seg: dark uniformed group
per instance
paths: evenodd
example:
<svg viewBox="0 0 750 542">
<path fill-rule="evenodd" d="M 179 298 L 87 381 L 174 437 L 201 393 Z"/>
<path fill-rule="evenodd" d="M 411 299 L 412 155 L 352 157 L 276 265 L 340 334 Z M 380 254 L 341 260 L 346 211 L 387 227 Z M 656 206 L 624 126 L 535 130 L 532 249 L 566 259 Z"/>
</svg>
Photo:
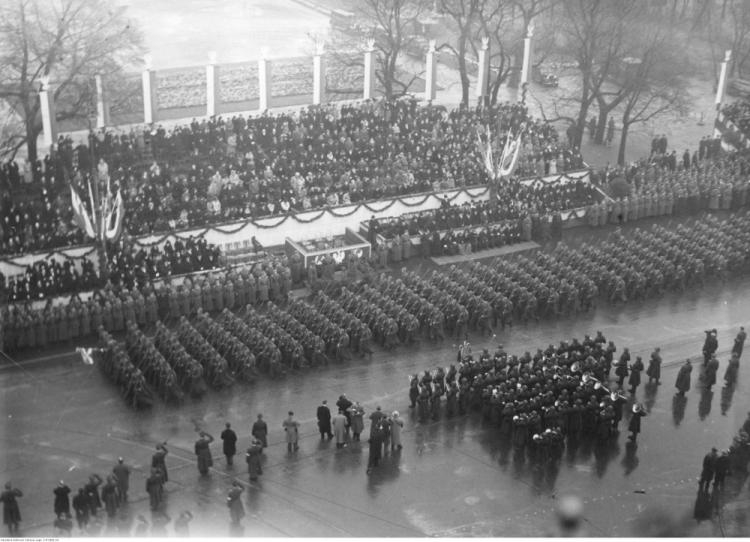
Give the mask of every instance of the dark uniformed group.
<svg viewBox="0 0 750 542">
<path fill-rule="evenodd" d="M 466 340 L 458 350 L 458 362 L 445 369 L 438 367 L 435 371 L 411 376 L 409 398 L 421 422 L 439 418 L 444 404 L 446 417 L 480 412 L 514 447 L 517 459 L 523 461 L 526 452 L 534 459 L 543 463 L 559 459 L 566 439 L 576 441 L 585 435 L 606 442 L 619 432 L 619 425 L 623 417 L 629 416 L 628 431 L 634 444 L 641 429 L 641 418 L 647 414 L 639 404 L 633 404 L 627 416 L 625 407 L 632 399 L 606 388 L 613 363 L 616 346 L 599 332 L 593 339 L 588 334 L 582 342 L 574 339 L 532 354 L 525 352 L 522 356 L 508 355 L 500 345 L 492 356 L 486 348 L 477 358 L 472 354 L 470 345 Z"/>
<path fill-rule="evenodd" d="M 594 280 L 598 288 L 613 303 L 663 294 L 667 289 L 685 290 L 688 286 L 700 286 L 708 277 L 723 280 L 730 274 L 745 269 L 750 261 L 750 213 L 732 214 L 728 219 L 721 221 L 712 215 L 708 215 L 690 224 L 679 224 L 675 231 L 656 224 L 649 230 L 637 229 L 632 238 L 627 238 L 619 232 L 614 232 L 610 240 L 598 245 L 583 244 L 578 251 L 563 245 L 556 247 L 551 257 Z"/>
</svg>

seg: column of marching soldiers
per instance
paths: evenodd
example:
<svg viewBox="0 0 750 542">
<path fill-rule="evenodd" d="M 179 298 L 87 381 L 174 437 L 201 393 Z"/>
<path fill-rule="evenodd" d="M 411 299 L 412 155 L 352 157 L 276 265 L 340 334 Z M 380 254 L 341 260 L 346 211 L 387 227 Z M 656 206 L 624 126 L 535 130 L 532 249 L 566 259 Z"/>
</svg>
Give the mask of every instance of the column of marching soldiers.
<svg viewBox="0 0 750 542">
<path fill-rule="evenodd" d="M 282 258 L 272 257 L 251 266 L 186 279 L 182 285 L 117 292 L 109 289 L 96 293 L 86 305 L 72 301 L 66 326 L 77 338 L 95 331 L 102 349 L 100 367 L 119 386 L 124 397 L 133 407 L 149 407 L 157 395 L 166 401 L 178 401 L 186 395 L 201 396 L 208 388 L 223 389 L 236 381 L 253 382 L 261 372 L 277 378 L 290 370 L 345 360 L 351 355 L 370 355 L 374 342 L 386 349 L 423 340 L 442 341 L 447 336 L 460 341 L 471 330 L 490 336 L 500 328 L 543 318 L 560 318 L 591 309 L 600 301 L 616 303 L 658 296 L 669 290 L 682 291 L 747 270 L 750 259 L 750 214 L 742 213 L 721 221 L 710 214 L 673 230 L 657 225 L 627 235 L 615 230 L 605 242 L 572 248 L 560 243 L 553 252 L 457 267 L 424 275 L 404 270 L 399 277 L 372 273 L 359 283 L 328 283 L 309 300 L 289 300 L 291 286 L 301 280 L 304 271 Z M 25 328 L 11 327 L 11 340 L 42 338 L 44 327 L 36 323 Z M 125 343 L 118 342 L 111 333 L 125 331 Z M 155 329 L 152 336 L 143 329 Z"/>
</svg>

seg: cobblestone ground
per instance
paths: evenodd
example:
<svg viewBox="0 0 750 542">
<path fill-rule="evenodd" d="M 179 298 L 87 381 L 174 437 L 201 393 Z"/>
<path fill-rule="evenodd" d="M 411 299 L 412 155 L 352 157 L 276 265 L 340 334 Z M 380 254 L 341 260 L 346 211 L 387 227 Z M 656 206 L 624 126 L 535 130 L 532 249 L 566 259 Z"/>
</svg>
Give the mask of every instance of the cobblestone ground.
<svg viewBox="0 0 750 542">
<path fill-rule="evenodd" d="M 190 527 L 192 535 L 303 536 L 542 536 L 553 532 L 555 504 L 561 495 L 576 494 L 585 500 L 586 528 L 594 536 L 623 536 L 647 534 L 656 526 L 672 525 L 694 535 L 746 534 L 748 522 L 747 490 L 737 491 L 744 480 L 731 479 L 721 500 L 725 504 L 715 519 L 699 523 L 693 519 L 697 495 L 697 477 L 702 457 L 712 446 L 727 447 L 750 409 L 747 372 L 742 369 L 735 393 L 702 391 L 695 373 L 685 406 L 674 402 L 674 381 L 679 364 L 687 357 L 698 359 L 705 328 L 719 329 L 720 378 L 738 325 L 748 325 L 750 276 L 694 292 L 615 307 L 602 306 L 592 312 L 556 322 L 548 321 L 498 332 L 496 339 L 471 337 L 476 348 L 503 342 L 508 352 L 516 353 L 600 330 L 617 344 L 645 357 L 658 345 L 665 359 L 662 387 L 640 386 L 636 397 L 649 411 L 636 449 L 626 446 L 625 434 L 604 447 L 587 444 L 568 450 L 557 468 L 541 468 L 514 460 L 507 445 L 477 417 L 446 419 L 420 426 L 408 408 L 407 379 L 411 373 L 451 362 L 456 354 L 450 343 L 376 352 L 371 359 L 355 359 L 337 365 L 294 373 L 279 382 L 265 379 L 177 407 L 158 406 L 149 412 L 131 412 L 97 368 L 83 365 L 68 351 L 20 369 L 0 371 L 4 408 L 0 425 L 3 479 L 22 488 L 23 536 L 53 535 L 52 488 L 62 478 L 76 491 L 91 473 L 108 473 L 119 455 L 134 467 L 130 504 L 112 520 L 101 518 L 90 528 L 93 535 L 133 533 L 143 516 L 153 535 L 172 534 L 172 521 L 184 509 L 196 516 Z M 321 399 L 334 402 L 341 393 L 362 402 L 369 413 L 379 404 L 385 410 L 400 410 L 406 421 L 403 451 L 390 457 L 369 477 L 365 474 L 367 443 L 353 443 L 341 450 L 319 438 L 313 416 Z M 250 484 L 240 454 L 233 469 L 226 466 L 218 442 L 213 445 L 215 464 L 209 476 L 199 477 L 192 451 L 197 427 L 218 435 L 228 420 L 240 435 L 239 450 L 247 446 L 250 426 L 258 412 L 263 412 L 271 430 L 261 481 Z M 170 478 L 164 512 L 150 513 L 144 485 L 154 444 L 168 440 Z M 240 528 L 230 528 L 225 495 L 232 479 L 243 481 L 246 516 Z M 302 422 L 300 451 L 288 457 L 280 424 L 290 408 Z M 607 233 L 576 230 L 575 238 L 589 240 Z"/>
</svg>

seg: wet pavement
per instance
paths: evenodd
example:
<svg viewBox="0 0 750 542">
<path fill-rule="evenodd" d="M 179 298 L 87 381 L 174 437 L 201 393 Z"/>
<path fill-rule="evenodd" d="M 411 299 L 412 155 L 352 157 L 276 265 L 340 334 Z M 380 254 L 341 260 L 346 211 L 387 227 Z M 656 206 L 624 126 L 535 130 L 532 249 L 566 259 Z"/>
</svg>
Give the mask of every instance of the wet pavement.
<svg viewBox="0 0 750 542">
<path fill-rule="evenodd" d="M 604 447 L 584 442 L 574 448 L 568 446 L 557 468 L 516 461 L 509 446 L 476 415 L 419 425 L 407 404 L 408 375 L 452 362 L 456 354 L 451 342 L 376 352 L 371 359 L 355 358 L 342 364 L 296 372 L 277 382 L 265 378 L 171 408 L 160 403 L 151 411 L 133 412 L 96 367 L 85 366 L 71 353 L 0 372 L 4 408 L 0 424 L 3 481 L 12 481 L 25 495 L 20 501 L 23 518 L 21 535 L 52 536 L 52 489 L 61 478 L 76 491 L 91 473 L 106 474 L 120 455 L 133 467 L 129 505 L 112 522 L 101 516 L 89 534 L 126 535 L 135 531 L 139 514 L 150 524 L 150 535 L 172 534 L 172 521 L 184 510 L 192 511 L 191 536 L 541 536 L 553 534 L 555 505 L 560 495 L 573 494 L 584 498 L 587 533 L 596 536 L 635 536 L 651 532 L 642 523 L 680 527 L 682 533 L 711 536 L 747 534 L 750 505 L 746 488 L 736 495 L 738 480 L 728 480 L 721 514 L 699 524 L 693 519 L 701 459 L 712 446 L 727 448 L 750 410 L 749 373 L 741 368 L 737 388 L 729 395 L 718 385 L 708 394 L 699 387 L 697 370 L 693 372 L 693 387 L 684 402 L 674 401 L 674 383 L 679 365 L 690 356 L 698 369 L 704 329 L 718 328 L 721 383 L 734 335 L 741 324 L 747 327 L 750 302 L 750 276 L 692 292 L 616 307 L 603 306 L 590 313 L 556 322 L 546 321 L 499 332 L 495 340 L 472 336 L 474 350 L 502 342 L 509 353 L 519 353 L 600 330 L 621 349 L 626 346 L 646 360 L 653 348 L 660 345 L 664 361 L 661 387 L 640 386 L 636 398 L 649 410 L 636 448 L 627 446 L 626 432 Z M 371 476 L 366 476 L 367 444 L 352 443 L 340 451 L 329 441 L 319 441 L 314 412 L 322 398 L 333 404 L 342 392 L 364 404 L 368 414 L 380 405 L 385 411 L 399 410 L 405 420 L 403 451 L 387 457 Z M 234 469 L 226 466 L 218 437 L 227 420 L 238 433 L 241 453 L 248 446 L 250 426 L 261 411 L 271 429 L 260 482 L 249 483 L 243 452 L 236 457 Z M 169 477 L 164 513 L 151 514 L 144 484 L 155 444 L 167 440 Z M 214 469 L 203 479 L 197 471 L 193 447 L 199 429 L 214 434 Z M 235 477 L 245 485 L 243 500 L 247 513 L 240 528 L 230 528 L 225 495 Z M 281 424 L 290 408 L 301 422 L 300 451 L 288 456 Z M 603 234 L 583 231 L 574 238 L 590 240 Z"/>
</svg>

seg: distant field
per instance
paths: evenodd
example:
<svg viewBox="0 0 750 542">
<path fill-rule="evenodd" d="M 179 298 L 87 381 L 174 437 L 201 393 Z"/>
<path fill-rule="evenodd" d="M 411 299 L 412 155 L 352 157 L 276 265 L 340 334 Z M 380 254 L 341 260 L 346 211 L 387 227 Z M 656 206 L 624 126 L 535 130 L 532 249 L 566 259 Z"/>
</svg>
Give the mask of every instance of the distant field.
<svg viewBox="0 0 750 542">
<path fill-rule="evenodd" d="M 268 47 L 270 58 L 278 58 L 310 55 L 313 50 L 310 34 L 326 34 L 329 20 L 324 15 L 288 0 L 117 0 L 120 5 L 127 6 L 130 17 L 136 21 L 143 32 L 146 46 L 152 55 L 154 68 L 161 69 L 206 64 L 209 51 L 216 51 L 219 63 L 238 62 L 259 58 L 261 47 Z"/>
</svg>

